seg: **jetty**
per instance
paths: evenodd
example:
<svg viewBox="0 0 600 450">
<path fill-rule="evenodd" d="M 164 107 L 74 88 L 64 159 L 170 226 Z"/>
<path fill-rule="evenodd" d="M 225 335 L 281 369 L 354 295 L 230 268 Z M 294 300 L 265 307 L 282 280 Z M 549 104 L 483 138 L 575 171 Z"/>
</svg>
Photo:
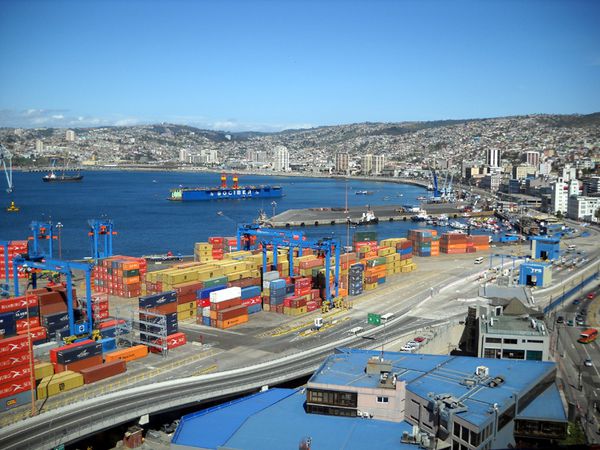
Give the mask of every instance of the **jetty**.
<svg viewBox="0 0 600 450">
<path fill-rule="evenodd" d="M 323 208 L 291 209 L 274 216 L 265 221 L 266 225 L 278 228 L 285 227 L 324 226 L 331 225 L 346 224 L 350 222 L 358 222 L 363 214 L 367 211 L 367 207 L 325 207 Z M 379 206 L 370 206 L 370 209 L 379 220 L 379 222 L 408 221 L 418 213 L 409 211 L 400 205 L 381 205 Z M 458 218 L 463 216 L 462 204 L 439 203 L 441 204 L 423 204 L 420 208 L 425 210 L 427 214 L 434 218 L 445 215 L 451 218 Z M 472 216 L 492 216 L 494 211 L 483 211 L 476 213 L 468 213 Z"/>
</svg>

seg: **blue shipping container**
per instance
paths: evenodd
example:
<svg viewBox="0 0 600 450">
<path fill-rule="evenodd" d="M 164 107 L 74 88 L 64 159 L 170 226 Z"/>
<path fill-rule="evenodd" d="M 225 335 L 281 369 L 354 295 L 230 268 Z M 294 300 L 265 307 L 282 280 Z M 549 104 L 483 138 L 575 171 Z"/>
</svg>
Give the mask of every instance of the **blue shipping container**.
<svg viewBox="0 0 600 450">
<path fill-rule="evenodd" d="M 139 297 L 139 307 L 144 309 L 151 308 L 168 304 L 172 303 L 177 301 L 177 296 L 175 291 L 168 291 L 158 294 L 154 294 L 142 297 Z"/>
<path fill-rule="evenodd" d="M 241 289 L 241 296 L 242 300 L 243 300 L 258 296 L 261 294 L 261 290 L 259 286 L 249 286 Z"/>
<path fill-rule="evenodd" d="M 102 346 L 102 353 L 106 353 L 111 351 L 116 350 L 116 341 L 114 337 L 107 337 L 102 339 L 101 339 L 97 342 L 100 342 Z"/>
<path fill-rule="evenodd" d="M 262 306 L 260 303 L 258 304 L 248 306 L 248 314 L 251 314 L 256 313 L 262 311 Z"/>
</svg>

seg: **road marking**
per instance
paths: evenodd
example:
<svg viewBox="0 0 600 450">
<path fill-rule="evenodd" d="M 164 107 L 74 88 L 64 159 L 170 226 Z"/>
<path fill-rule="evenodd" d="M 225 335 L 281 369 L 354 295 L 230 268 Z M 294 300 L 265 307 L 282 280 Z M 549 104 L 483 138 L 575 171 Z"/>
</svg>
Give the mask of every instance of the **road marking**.
<svg viewBox="0 0 600 450">
<path fill-rule="evenodd" d="M 594 390 L 593 393 L 595 397 L 598 397 L 596 390 Z"/>
</svg>

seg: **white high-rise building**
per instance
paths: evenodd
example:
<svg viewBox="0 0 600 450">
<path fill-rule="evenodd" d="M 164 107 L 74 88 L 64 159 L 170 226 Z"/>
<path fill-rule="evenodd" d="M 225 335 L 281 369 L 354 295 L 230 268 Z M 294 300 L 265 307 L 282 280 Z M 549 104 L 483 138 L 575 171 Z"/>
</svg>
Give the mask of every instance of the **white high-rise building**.
<svg viewBox="0 0 600 450">
<path fill-rule="evenodd" d="M 65 137 L 67 141 L 71 142 L 75 141 L 76 136 L 74 131 L 72 130 L 66 130 Z"/>
<path fill-rule="evenodd" d="M 599 222 L 595 215 L 600 207 L 600 197 L 576 196 L 571 196 L 568 200 L 567 216 L 572 219 L 577 220 L 584 220 L 594 222 Z"/>
<path fill-rule="evenodd" d="M 573 180 L 577 178 L 577 169 L 567 164 L 568 165 L 565 165 L 562 171 L 562 178 L 566 181 Z"/>
<path fill-rule="evenodd" d="M 44 144 L 42 140 L 38 139 L 35 142 L 35 148 L 37 152 L 43 152 L 44 150 Z"/>
<path fill-rule="evenodd" d="M 187 163 L 190 162 L 190 154 L 189 150 L 185 149 L 180 149 L 179 154 L 179 161 Z"/>
<path fill-rule="evenodd" d="M 361 172 L 366 175 L 370 174 L 372 172 L 373 166 L 373 155 L 371 154 L 366 154 L 362 156 L 361 166 L 362 166 Z"/>
<path fill-rule="evenodd" d="M 340 152 L 335 154 L 335 172 L 339 174 L 345 174 L 348 172 L 349 164 L 349 154 L 346 152 Z"/>
<path fill-rule="evenodd" d="M 289 165 L 289 153 L 286 147 L 280 145 L 274 148 L 274 154 L 273 169 L 276 171 L 284 171 L 286 172 L 290 170 Z"/>
<path fill-rule="evenodd" d="M 486 164 L 490 167 L 500 167 L 500 150 L 495 148 L 488 148 L 486 154 Z"/>
<path fill-rule="evenodd" d="M 528 165 L 532 166 L 537 168 L 540 162 L 540 156 L 539 152 L 535 151 L 527 151 L 525 154 L 526 161 Z"/>
<path fill-rule="evenodd" d="M 557 182 L 552 187 L 551 199 L 553 211 L 556 215 L 559 211 L 564 215 L 568 212 L 569 199 L 571 196 L 576 197 L 579 195 L 579 182 L 576 180 L 567 181 L 560 177 Z"/>
<path fill-rule="evenodd" d="M 383 155 L 375 155 L 373 158 L 373 168 L 372 172 L 374 175 L 378 175 L 382 173 L 385 163 L 385 156 Z"/>
</svg>

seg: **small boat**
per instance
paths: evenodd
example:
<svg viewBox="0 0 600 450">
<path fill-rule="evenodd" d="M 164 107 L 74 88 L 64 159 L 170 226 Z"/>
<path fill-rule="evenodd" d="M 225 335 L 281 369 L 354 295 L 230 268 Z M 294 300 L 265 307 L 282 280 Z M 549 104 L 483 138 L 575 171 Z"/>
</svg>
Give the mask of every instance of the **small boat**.
<svg viewBox="0 0 600 450">
<path fill-rule="evenodd" d="M 423 196 L 418 196 L 417 199 L 418 200 L 422 201 L 427 200 L 427 197 Z"/>
<path fill-rule="evenodd" d="M 370 209 L 365 212 L 363 212 L 361 218 L 356 222 L 351 221 L 348 218 L 348 222 L 350 225 L 359 226 L 374 224 L 378 224 L 379 220 L 371 210 Z"/>
<path fill-rule="evenodd" d="M 371 195 L 374 193 L 371 191 L 364 190 L 360 190 L 355 192 L 355 195 Z"/>
<path fill-rule="evenodd" d="M 183 259 L 182 255 L 164 254 L 157 254 L 153 255 L 146 255 L 141 257 L 143 258 L 150 262 L 176 261 L 182 261 Z"/>
<path fill-rule="evenodd" d="M 11 201 L 11 205 L 8 207 L 6 209 L 7 212 L 19 212 L 20 208 L 15 205 L 14 201 Z"/>
</svg>

